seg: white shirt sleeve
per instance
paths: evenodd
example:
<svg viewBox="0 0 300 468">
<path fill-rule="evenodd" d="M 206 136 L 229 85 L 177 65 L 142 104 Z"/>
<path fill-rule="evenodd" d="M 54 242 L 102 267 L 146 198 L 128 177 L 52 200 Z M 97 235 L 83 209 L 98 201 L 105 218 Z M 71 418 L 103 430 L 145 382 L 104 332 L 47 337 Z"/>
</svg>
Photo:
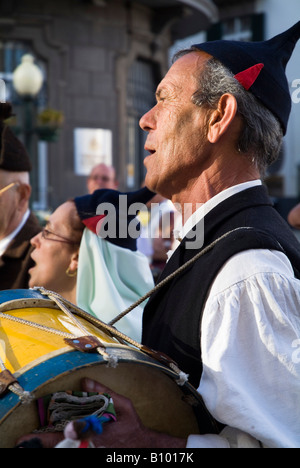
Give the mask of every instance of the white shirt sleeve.
<svg viewBox="0 0 300 468">
<path fill-rule="evenodd" d="M 251 250 L 235 255 L 225 264 L 212 285 L 204 310 L 201 333 L 203 369 L 199 390 L 208 409 L 215 418 L 227 426 L 219 436 L 190 436 L 188 446 L 227 447 L 300 447 L 300 281 L 294 278 L 293 271 L 289 261 L 285 255 L 279 252 L 264 250 Z"/>
</svg>

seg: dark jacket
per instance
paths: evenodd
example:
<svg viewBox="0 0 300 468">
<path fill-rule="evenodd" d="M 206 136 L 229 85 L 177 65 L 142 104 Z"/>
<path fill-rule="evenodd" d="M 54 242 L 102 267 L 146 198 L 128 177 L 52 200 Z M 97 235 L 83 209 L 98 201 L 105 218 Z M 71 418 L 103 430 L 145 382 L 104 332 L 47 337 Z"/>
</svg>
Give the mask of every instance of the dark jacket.
<svg viewBox="0 0 300 468">
<path fill-rule="evenodd" d="M 208 213 L 204 220 L 204 248 L 224 234 L 240 227 L 249 227 L 253 229 L 234 232 L 224 239 L 187 269 L 151 296 L 144 310 L 143 319 L 143 332 L 142 341 L 146 346 L 166 354 L 178 363 L 179 368 L 190 376 L 189 381 L 197 388 L 201 379 L 202 367 L 200 336 L 200 328 L 202 313 L 209 290 L 220 269 L 230 257 L 241 251 L 249 249 L 270 249 L 282 251 L 287 255 L 293 265 L 295 276 L 299 278 L 300 266 L 300 245 L 287 224 L 273 207 L 264 187 L 260 186 L 251 188 L 234 195 L 221 203 Z M 160 281 L 166 277 L 197 254 L 199 250 L 186 249 L 186 239 L 184 239 L 167 264 L 161 276 Z"/>
<path fill-rule="evenodd" d="M 0 290 L 17 289 L 27 289 L 29 279 L 28 270 L 32 267 L 34 263 L 31 258 L 30 255 L 33 249 L 29 240 L 41 231 L 41 227 L 35 215 L 31 213 L 27 221 L 21 230 L 12 241 L 0 259 Z"/>
</svg>

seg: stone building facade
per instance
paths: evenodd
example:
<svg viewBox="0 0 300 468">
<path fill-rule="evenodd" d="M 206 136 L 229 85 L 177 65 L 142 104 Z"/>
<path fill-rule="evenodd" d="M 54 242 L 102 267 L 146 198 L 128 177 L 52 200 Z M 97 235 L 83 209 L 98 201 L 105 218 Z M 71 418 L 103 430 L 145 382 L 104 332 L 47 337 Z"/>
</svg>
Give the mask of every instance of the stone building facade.
<svg viewBox="0 0 300 468">
<path fill-rule="evenodd" d="M 31 53 L 44 73 L 44 87 L 35 102 L 37 112 L 46 107 L 61 110 L 64 115 L 64 122 L 56 142 L 41 142 L 34 129 L 32 136 L 35 140 L 36 155 L 32 154 L 35 161 L 38 174 L 36 191 L 33 202 L 36 209 L 53 209 L 68 198 L 86 193 L 86 176 L 88 165 L 103 158 L 115 165 L 121 191 L 138 188 L 143 179 L 143 135 L 138 126 L 139 117 L 152 106 L 156 85 L 168 68 L 168 53 L 170 45 L 177 39 L 207 28 L 216 19 L 217 9 L 211 0 L 184 1 L 158 0 L 125 1 L 120 0 L 0 0 L 0 77 L 7 81 L 8 97 L 13 103 L 19 125 L 22 129 L 22 99 L 16 93 L 11 84 L 13 70 L 24 53 Z M 97 133 L 88 134 L 90 130 L 101 130 Z"/>
</svg>

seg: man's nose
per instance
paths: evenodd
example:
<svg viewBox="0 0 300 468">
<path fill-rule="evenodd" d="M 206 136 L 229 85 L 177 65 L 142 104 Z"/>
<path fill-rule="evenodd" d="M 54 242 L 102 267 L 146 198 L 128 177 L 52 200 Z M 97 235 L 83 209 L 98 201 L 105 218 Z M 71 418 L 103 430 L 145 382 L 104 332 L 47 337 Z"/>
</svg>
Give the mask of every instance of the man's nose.
<svg viewBox="0 0 300 468">
<path fill-rule="evenodd" d="M 139 122 L 140 127 L 145 131 L 148 131 L 154 128 L 155 128 L 155 122 L 153 108 L 146 113 L 142 116 Z"/>
</svg>

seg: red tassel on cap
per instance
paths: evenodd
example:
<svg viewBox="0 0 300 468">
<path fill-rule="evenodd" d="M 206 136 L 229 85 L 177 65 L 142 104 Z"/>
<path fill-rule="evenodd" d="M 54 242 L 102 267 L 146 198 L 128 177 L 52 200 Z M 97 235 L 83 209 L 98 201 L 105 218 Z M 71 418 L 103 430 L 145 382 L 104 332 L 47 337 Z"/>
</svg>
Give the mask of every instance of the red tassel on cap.
<svg viewBox="0 0 300 468">
<path fill-rule="evenodd" d="M 100 220 L 104 218 L 106 216 L 104 215 L 98 215 L 96 216 L 82 220 L 83 224 L 90 230 L 94 233 L 97 234 L 97 226 Z"/>
<path fill-rule="evenodd" d="M 264 65 L 263 63 L 259 63 L 235 75 L 234 78 L 238 80 L 243 87 L 247 90 L 249 90 L 252 85 L 253 85 L 260 73 Z"/>
</svg>

